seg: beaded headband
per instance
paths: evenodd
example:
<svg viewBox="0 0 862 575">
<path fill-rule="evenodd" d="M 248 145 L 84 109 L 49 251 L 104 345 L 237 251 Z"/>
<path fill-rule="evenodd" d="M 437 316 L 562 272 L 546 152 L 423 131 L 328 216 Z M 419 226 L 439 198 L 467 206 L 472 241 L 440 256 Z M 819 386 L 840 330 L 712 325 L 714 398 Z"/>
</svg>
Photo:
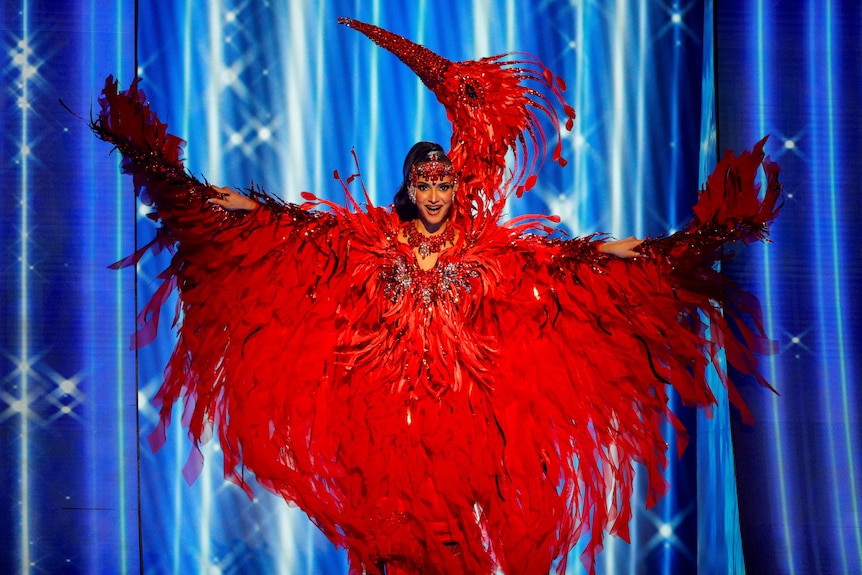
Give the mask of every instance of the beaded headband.
<svg viewBox="0 0 862 575">
<path fill-rule="evenodd" d="M 411 187 L 416 185 L 419 179 L 423 179 L 432 182 L 436 182 L 449 176 L 453 181 L 457 181 L 457 175 L 451 163 L 445 163 L 438 160 L 436 156 L 432 156 L 431 160 L 427 162 L 411 166 L 408 182 Z"/>
</svg>

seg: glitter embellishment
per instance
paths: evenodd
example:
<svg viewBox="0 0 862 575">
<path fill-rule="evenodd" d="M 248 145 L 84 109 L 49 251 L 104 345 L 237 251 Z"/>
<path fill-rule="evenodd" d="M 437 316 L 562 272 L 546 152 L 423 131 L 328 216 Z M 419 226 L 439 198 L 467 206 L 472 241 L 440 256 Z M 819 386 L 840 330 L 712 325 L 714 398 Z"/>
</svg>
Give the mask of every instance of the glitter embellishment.
<svg viewBox="0 0 862 575">
<path fill-rule="evenodd" d="M 410 265 L 406 257 L 397 258 L 392 266 L 381 272 L 380 276 L 384 283 L 384 294 L 391 302 L 396 303 L 409 293 L 415 294 L 424 305 L 428 306 L 447 297 L 454 303 L 459 303 L 463 294 L 472 292 L 471 280 L 479 277 L 478 272 L 466 263 L 452 262 L 436 266 L 428 270 L 422 270 L 416 265 Z"/>
<path fill-rule="evenodd" d="M 409 185 L 415 187 L 421 178 L 429 182 L 436 182 L 441 181 L 447 177 L 451 178 L 452 182 L 457 182 L 457 174 L 451 163 L 440 161 L 436 159 L 417 164 L 411 165 L 408 181 Z"/>
<path fill-rule="evenodd" d="M 465 103 L 474 110 L 484 104 L 485 100 L 485 90 L 481 82 L 467 75 L 459 75 L 459 100 Z"/>
<path fill-rule="evenodd" d="M 453 225 L 447 225 L 443 232 L 436 235 L 428 236 L 420 233 L 412 222 L 408 222 L 403 227 L 408 240 L 407 243 L 412 247 L 418 249 L 418 253 L 423 259 L 429 257 L 431 253 L 436 253 L 440 252 L 446 243 L 453 243 L 455 238 Z"/>
<path fill-rule="evenodd" d="M 340 17 L 338 22 L 364 34 L 376 44 L 396 55 L 403 63 L 416 72 L 419 77 L 432 91 L 443 82 L 447 70 L 452 63 L 434 52 L 399 35 L 387 31 L 381 28 L 348 18 Z"/>
</svg>

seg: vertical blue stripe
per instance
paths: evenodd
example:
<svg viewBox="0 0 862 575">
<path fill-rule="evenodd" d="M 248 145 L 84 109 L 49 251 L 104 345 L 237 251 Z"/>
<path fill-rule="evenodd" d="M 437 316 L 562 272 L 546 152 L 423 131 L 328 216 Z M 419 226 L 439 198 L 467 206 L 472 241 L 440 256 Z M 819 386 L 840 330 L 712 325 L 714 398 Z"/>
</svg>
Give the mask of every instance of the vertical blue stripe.
<svg viewBox="0 0 862 575">
<path fill-rule="evenodd" d="M 129 572 L 129 561 L 126 543 L 134 539 L 127 526 L 126 457 L 117 457 L 119 517 L 119 523 L 116 535 L 116 546 L 119 551 L 119 566 L 123 574 Z M 125 393 L 130 385 L 115 385 L 115 406 L 117 417 L 116 444 L 120 453 L 127 449 L 125 434 L 127 427 L 136 428 L 136 422 L 127 421 L 125 416 L 128 399 Z M 115 26 L 120 40 L 124 35 L 124 26 L 129 14 L 122 1 L 117 1 L 114 8 Z M 122 202 L 124 183 L 117 170 L 114 177 L 115 182 L 116 214 L 122 214 L 122 206 L 129 202 Z M 129 52 L 134 53 L 134 46 L 124 46 L 121 39 L 116 45 L 115 58 L 117 69 L 121 69 L 125 57 Z M 116 364 L 116 381 L 124 382 L 123 360 L 125 353 L 119 344 L 124 338 L 118 337 Z M 117 299 L 115 303 L 117 311 L 123 309 L 122 303 L 123 291 L 123 275 L 117 274 L 115 280 Z M 125 248 L 123 240 L 124 230 L 118 226 L 116 239 L 115 256 L 120 259 Z M 118 336 L 124 326 L 118 315 L 117 330 Z M 138 400 L 135 393 L 133 404 Z"/>
<path fill-rule="evenodd" d="M 30 9 L 28 0 L 22 0 L 22 33 L 18 47 L 24 61 L 21 67 L 19 96 L 22 103 L 20 107 L 20 220 L 19 311 L 19 346 L 17 355 L 19 380 L 20 429 L 19 440 L 19 468 L 20 482 L 19 503 L 21 512 L 19 549 L 21 573 L 29 573 L 31 566 L 31 543 L 33 539 L 30 521 L 31 506 L 30 481 L 30 387 L 31 351 L 29 283 L 30 277 L 30 210 L 29 129 L 29 116 L 28 109 L 30 100 L 29 79 L 25 71 L 33 60 L 29 24 Z"/>
<path fill-rule="evenodd" d="M 743 558 L 737 498 L 737 488 L 730 423 L 730 410 L 728 394 L 716 371 L 710 366 L 708 379 L 712 392 L 717 401 L 710 418 L 702 412 L 697 415 L 697 523 L 698 527 L 697 550 L 698 573 L 726 573 L 730 575 L 744 575 L 746 571 Z M 707 0 L 704 11 L 703 70 L 701 103 L 699 180 L 705 182 L 717 162 L 716 90 L 715 67 L 714 6 L 712 0 Z M 723 371 L 727 368 L 723 354 L 720 366 Z"/>
<path fill-rule="evenodd" d="M 847 344 L 846 309 L 843 267 L 846 263 L 846 239 L 842 238 L 843 213 L 842 209 L 838 144 L 843 141 L 844 135 L 836 119 L 842 91 L 838 85 L 841 78 L 835 64 L 836 50 L 839 46 L 833 12 L 834 2 L 809 3 L 809 46 L 810 60 L 812 133 L 815 139 L 812 143 L 814 187 L 819 193 L 813 195 L 815 238 L 815 261 L 817 276 L 817 302 L 820 338 L 820 358 L 824 412 L 826 424 L 831 485 L 831 495 L 834 517 L 856 517 L 854 529 L 840 530 L 835 534 L 843 573 L 847 574 L 855 572 L 852 564 L 862 562 L 862 539 L 860 535 L 859 510 L 854 453 L 854 420 L 849 410 L 855 404 L 851 389 L 852 380 L 850 361 L 852 353 Z"/>
<path fill-rule="evenodd" d="M 841 81 L 835 63 L 835 52 L 842 40 L 836 38 L 837 33 L 833 12 L 834 0 L 827 0 L 824 4 L 825 14 L 826 74 L 828 137 L 828 170 L 829 212 L 831 251 L 829 259 L 832 282 L 832 309 L 830 316 L 835 319 L 833 328 L 837 344 L 839 391 L 836 395 L 841 407 L 840 414 L 835 422 L 838 429 L 843 429 L 841 440 L 844 444 L 843 449 L 837 452 L 844 456 L 849 488 L 845 487 L 839 490 L 843 502 L 849 502 L 849 510 L 844 507 L 838 517 L 847 512 L 856 519 L 854 532 L 846 534 L 855 541 L 844 542 L 845 533 L 838 535 L 845 574 L 852 572 L 849 548 L 855 543 L 855 556 L 862 562 L 862 529 L 857 490 L 853 487 L 859 485 L 856 478 L 853 444 L 854 419 L 851 414 L 851 406 L 858 405 L 851 400 L 852 375 L 850 370 L 845 321 L 844 274 L 841 269 L 845 262 L 845 247 L 847 240 L 841 236 L 842 212 L 840 205 L 841 189 L 838 182 L 839 174 L 837 144 L 844 141 L 844 135 L 837 121 L 836 101 L 843 90 L 835 86 Z M 841 467 L 833 462 L 832 475 L 839 478 L 842 474 Z M 833 428 L 830 424 L 830 435 Z"/>
<path fill-rule="evenodd" d="M 757 135 L 766 135 L 771 125 L 767 115 L 768 105 L 772 100 L 772 95 L 769 89 L 772 79 L 767 73 L 768 55 L 765 48 L 771 43 L 769 24 L 774 15 L 766 12 L 765 0 L 757 0 L 754 6 L 755 16 L 751 19 L 755 27 L 752 36 L 756 44 L 753 54 L 756 64 L 756 79 Z M 776 396 L 771 400 L 773 433 L 775 440 L 775 462 L 779 483 L 780 516 L 783 527 L 782 531 L 783 547 L 788 559 L 789 575 L 795 574 L 794 545 L 790 524 L 791 507 L 786 479 L 786 470 L 783 437 L 783 422 L 780 399 Z M 767 333 L 775 334 L 776 318 L 780 313 L 772 296 L 774 288 L 772 277 L 772 266 L 769 245 L 762 250 L 763 258 L 762 266 L 763 276 L 762 290 L 759 296 L 763 299 L 764 323 Z M 767 380 L 775 382 L 780 380 L 779 362 L 775 354 L 768 357 L 768 369 Z"/>
</svg>

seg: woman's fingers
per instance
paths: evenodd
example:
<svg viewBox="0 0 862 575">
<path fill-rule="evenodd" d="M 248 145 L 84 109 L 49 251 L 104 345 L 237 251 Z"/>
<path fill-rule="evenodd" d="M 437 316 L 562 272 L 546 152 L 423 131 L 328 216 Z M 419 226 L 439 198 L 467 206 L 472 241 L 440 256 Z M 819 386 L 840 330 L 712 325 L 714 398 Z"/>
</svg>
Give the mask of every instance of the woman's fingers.
<svg viewBox="0 0 862 575">
<path fill-rule="evenodd" d="M 207 200 L 208 203 L 216 205 L 228 210 L 252 210 L 257 206 L 257 202 L 246 196 L 241 194 L 230 188 L 225 187 L 211 186 L 217 195 Z"/>
</svg>

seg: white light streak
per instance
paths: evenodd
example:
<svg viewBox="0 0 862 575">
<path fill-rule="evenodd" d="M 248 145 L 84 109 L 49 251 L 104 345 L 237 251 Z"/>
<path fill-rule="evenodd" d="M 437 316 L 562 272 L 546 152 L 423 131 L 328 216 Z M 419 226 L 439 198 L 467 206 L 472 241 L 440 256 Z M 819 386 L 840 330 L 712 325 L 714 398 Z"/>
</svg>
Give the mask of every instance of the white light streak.
<svg viewBox="0 0 862 575">
<path fill-rule="evenodd" d="M 492 53 L 490 42 L 490 30 L 492 25 L 491 18 L 487 17 L 495 12 L 489 4 L 488 0 L 472 0 L 472 27 L 473 53 L 479 55 L 484 55 Z"/>
<path fill-rule="evenodd" d="M 17 100 L 20 111 L 20 139 L 22 143 L 19 163 L 20 185 L 20 222 L 19 227 L 21 235 L 19 269 L 19 307 L 18 318 L 19 326 L 17 355 L 20 360 L 18 367 L 18 397 L 9 404 L 13 412 L 19 414 L 19 476 L 20 526 L 19 547 L 20 567 L 21 573 L 29 573 L 31 565 L 30 484 L 29 470 L 30 466 L 30 421 L 29 412 L 31 371 L 30 366 L 30 321 L 29 278 L 31 269 L 29 231 L 30 227 L 29 166 L 30 149 L 29 140 L 30 81 L 33 75 L 28 72 L 32 69 L 31 59 L 33 55 L 29 33 L 29 1 L 23 0 L 21 8 L 23 37 L 17 42 L 18 52 L 15 56 L 13 64 L 18 70 L 20 80 L 17 84 L 20 90 Z"/>
<path fill-rule="evenodd" d="M 610 209 L 611 213 L 610 224 L 610 232 L 618 235 L 622 233 L 624 217 L 622 206 L 624 202 L 624 183 L 623 179 L 624 161 L 628 156 L 627 152 L 626 129 L 628 122 L 626 102 L 627 85 L 626 78 L 626 62 L 628 58 L 628 4 L 626 0 L 616 0 L 614 14 L 616 28 L 611 55 L 612 107 L 610 145 L 608 152 L 609 164 Z"/>
<path fill-rule="evenodd" d="M 281 92 L 281 97 L 273 96 L 275 101 L 281 100 L 281 106 L 285 114 L 284 128 L 287 138 L 279 140 L 279 152 L 281 159 L 281 184 L 279 194 L 288 199 L 295 201 L 306 185 L 306 174 L 303 168 L 309 164 L 308 148 L 309 135 L 314 128 L 308 117 L 308 91 L 313 81 L 308 59 L 304 57 L 306 48 L 313 43 L 307 24 L 309 20 L 308 14 L 309 6 L 303 2 L 291 2 L 286 8 L 287 43 L 284 47 L 285 52 L 284 57 L 280 58 L 281 69 L 280 74 L 282 85 L 278 85 L 274 82 L 272 88 Z M 291 169 L 294 165 L 299 169 Z"/>
</svg>

